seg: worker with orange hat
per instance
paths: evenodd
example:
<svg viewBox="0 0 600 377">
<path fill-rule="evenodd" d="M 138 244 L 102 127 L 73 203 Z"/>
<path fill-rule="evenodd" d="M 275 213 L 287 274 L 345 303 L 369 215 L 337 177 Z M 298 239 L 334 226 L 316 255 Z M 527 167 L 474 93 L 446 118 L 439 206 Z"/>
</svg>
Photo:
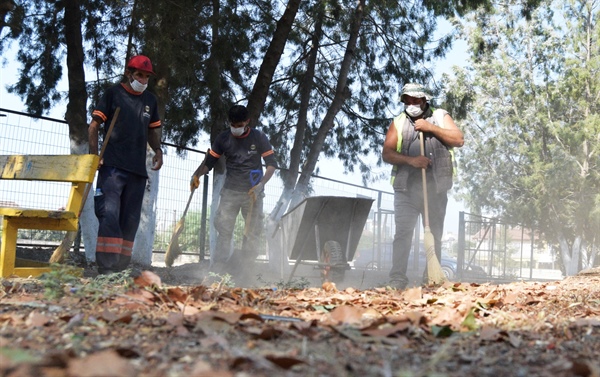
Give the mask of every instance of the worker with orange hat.
<svg viewBox="0 0 600 377">
<path fill-rule="evenodd" d="M 105 138 L 113 117 L 117 116 L 100 163 L 94 199 L 95 212 L 99 222 L 98 236 L 95 256 L 99 274 L 108 274 L 121 271 L 127 268 L 131 259 L 135 235 L 139 225 L 143 198 L 147 179 L 146 160 L 147 144 L 154 150 L 152 170 L 159 170 L 163 163 L 161 144 L 161 121 L 159 117 L 156 97 L 146 90 L 149 79 L 154 73 L 151 61 L 147 56 L 138 55 L 131 58 L 127 64 L 122 82 L 107 89 L 94 109 L 88 131 L 89 137 L 89 153 L 98 154 L 98 145 L 100 126 L 104 124 L 102 131 Z M 119 114 L 114 114 L 117 108 L 120 108 Z"/>
</svg>

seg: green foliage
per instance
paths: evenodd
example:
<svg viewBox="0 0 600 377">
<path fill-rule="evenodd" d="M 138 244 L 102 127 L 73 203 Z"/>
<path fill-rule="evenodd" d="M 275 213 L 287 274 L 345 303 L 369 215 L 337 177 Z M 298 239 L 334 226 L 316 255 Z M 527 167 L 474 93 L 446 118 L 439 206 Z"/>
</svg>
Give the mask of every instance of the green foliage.
<svg viewBox="0 0 600 377">
<path fill-rule="evenodd" d="M 17 26 L 4 38 L 0 39 L 0 51 L 6 49 L 14 40 L 18 41 L 19 49 L 17 55 L 17 59 L 21 65 L 17 82 L 8 86 L 8 91 L 23 97 L 28 111 L 37 115 L 44 114 L 67 95 L 57 90 L 57 85 L 66 73 L 63 69 L 67 46 L 64 27 L 65 21 L 65 3 L 40 0 L 19 1 L 14 10 L 9 13 L 9 23 Z M 97 0 L 86 0 L 79 3 L 83 18 L 82 22 L 84 30 L 83 41 L 88 60 L 100 77 L 109 74 L 108 81 L 114 78 L 113 68 L 120 62 L 120 69 L 123 63 L 116 52 L 117 36 L 122 34 L 126 27 L 122 22 L 124 2 Z"/>
<path fill-rule="evenodd" d="M 454 332 L 451 328 L 450 326 L 443 326 L 433 325 L 431 328 L 432 335 L 438 338 L 446 338 L 451 336 Z"/>
<path fill-rule="evenodd" d="M 201 211 L 192 211 L 187 212 L 184 228 L 178 239 L 180 247 L 183 252 L 195 252 L 200 253 L 201 222 L 202 215 Z M 167 250 L 170 241 L 176 226 L 181 219 L 180 217 L 176 217 L 173 224 L 155 237 L 153 246 L 154 250 Z M 205 240 L 204 244 L 207 249 L 209 243 L 209 229 L 210 207 L 207 211 Z M 181 214 L 177 214 L 177 216 L 181 216 Z"/>
<path fill-rule="evenodd" d="M 219 274 L 214 272 L 210 272 L 208 273 L 209 277 L 213 278 L 218 281 L 219 288 L 220 287 L 227 287 L 232 288 L 236 285 L 235 284 L 231 275 L 227 273 L 223 274 Z"/>
<path fill-rule="evenodd" d="M 63 240 L 65 236 L 66 232 L 62 231 L 37 230 L 37 229 L 20 229 L 18 232 L 18 239 L 23 239 L 41 241 L 39 240 L 46 241 L 55 241 L 59 242 Z"/>
<path fill-rule="evenodd" d="M 455 68 L 453 76 L 446 78 L 447 108 L 452 109 L 459 124 L 465 133 L 465 147 L 460 150 L 460 191 L 472 206 L 488 213 L 502 216 L 506 221 L 524 223 L 542 231 L 550 242 L 557 243 L 562 240 L 572 246 L 579 237 L 588 245 L 598 244 L 598 193 L 600 189 L 600 142 L 597 137 L 600 132 L 599 104 L 600 80 L 600 27 L 597 22 L 598 10 L 591 1 L 541 1 L 537 9 L 524 9 L 519 1 L 510 1 L 504 6 L 497 6 L 488 15 L 476 12 L 467 17 L 462 27 L 470 43 L 471 67 L 464 69 Z M 564 13 L 564 18 L 555 16 Z"/>
<path fill-rule="evenodd" d="M 115 295 L 124 293 L 133 287 L 133 280 L 129 269 L 121 272 L 107 275 L 99 275 L 95 278 L 90 280 L 81 279 L 81 269 L 77 267 L 61 264 L 52 264 L 52 271 L 42 274 L 40 279 L 44 287 L 44 296 L 49 299 L 55 300 L 68 295 L 72 295 L 76 297 L 84 297 L 93 302 L 103 300 Z"/>
<path fill-rule="evenodd" d="M 81 269 L 75 267 L 66 265 L 61 265 L 57 264 L 52 266 L 52 271 L 42 274 L 40 277 L 44 287 L 44 296 L 49 299 L 58 299 L 62 297 L 66 294 L 65 290 L 67 286 L 75 285 L 80 282 Z"/>
<path fill-rule="evenodd" d="M 413 80 L 431 84 L 431 63 L 448 51 L 455 36 L 450 34 L 434 39 L 438 16 L 449 17 L 480 6 L 489 8 L 489 0 L 450 1 L 442 3 L 428 0 L 414 3 L 391 1 L 365 2 L 356 48 L 347 56 L 349 34 L 358 9 L 355 2 L 335 0 L 302 2 L 285 45 L 283 57 L 264 54 L 277 30 L 276 24 L 286 7 L 278 2 L 242 0 L 217 3 L 205 1 L 183 0 L 176 3 L 153 0 L 131 2 L 95 0 L 78 1 L 82 18 L 82 44 L 87 68 L 93 72 L 93 82 L 87 82 L 92 106 L 104 88 L 118 80 L 127 57 L 142 53 L 151 56 L 158 76 L 150 82 L 150 89 L 159 96 L 164 123 L 164 138 L 178 145 L 195 144 L 203 130 L 215 134 L 226 126 L 224 113 L 231 104 L 245 100 L 256 85 L 269 86 L 269 96 L 264 104 L 261 122 L 271 138 L 282 167 L 290 163 L 288 151 L 296 138 L 303 142 L 301 154 L 306 157 L 322 120 L 329 112 L 336 93 L 344 93 L 341 108 L 330 113 L 335 116 L 335 130 L 327 134 L 326 143 L 317 147 L 319 153 L 340 158 L 349 171 L 360 170 L 366 178 L 371 176 L 371 168 L 363 158 L 380 147 L 390 118 L 399 113 L 398 90 L 402 83 Z M 31 0 L 20 4 L 10 17 L 23 20 L 23 32 L 10 34 L 10 38 L 0 40 L 0 49 L 16 37 L 20 45 L 18 59 L 22 66 L 17 82 L 9 89 L 25 99 L 29 110 L 37 114 L 45 112 L 62 98 L 56 87 L 62 77 L 66 42 L 64 32 L 65 3 Z M 250 81 L 257 73 L 262 63 L 272 59 L 280 61 L 273 82 Z M 340 66 L 345 55 L 352 59 L 347 79 L 340 88 Z M 302 117 L 306 118 L 306 128 L 296 135 L 295 128 Z M 294 164 L 302 166 L 302 158 Z"/>
<path fill-rule="evenodd" d="M 401 111 L 398 101 L 398 89 L 403 83 L 411 80 L 428 82 L 430 75 L 427 65 L 448 51 L 453 35 L 447 35 L 437 41 L 433 41 L 433 32 L 437 26 L 435 16 L 439 9 L 429 2 L 423 2 L 431 7 L 388 1 L 367 4 L 346 86 L 347 95 L 336 119 L 333 131 L 328 134 L 322 150 L 324 156 L 340 158 L 349 171 L 359 170 L 366 177 L 374 178 L 371 168 L 363 158 L 375 150 L 379 150 L 391 117 Z M 339 68 L 347 46 L 348 29 L 353 17 L 354 7 L 342 6 L 337 2 L 327 2 L 325 6 L 318 2 L 306 2 L 297 16 L 297 23 L 303 27 L 294 29 L 286 47 L 292 65 L 280 67 L 280 79 L 272 84 L 270 99 L 263 114 L 267 132 L 278 152 L 281 167 L 293 163 L 287 151 L 295 139 L 302 138 L 304 147 L 299 163 L 304 162 L 338 90 Z M 292 133 L 294 123 L 307 109 L 306 128 L 301 134 Z M 310 102 L 307 107 L 303 107 L 302 86 L 310 85 Z M 319 49 L 314 62 L 309 61 L 308 41 Z M 308 83 L 303 81 L 313 68 L 315 77 Z M 453 10 L 452 6 L 445 6 L 444 11 Z"/>
<path fill-rule="evenodd" d="M 199 252 L 198 248 L 200 244 L 201 216 L 202 215 L 201 211 L 189 211 L 186 216 L 185 223 L 185 227 L 179 238 L 181 249 L 193 252 Z M 205 241 L 205 245 L 209 245 L 209 227 L 210 211 L 207 211 Z"/>
<path fill-rule="evenodd" d="M 474 308 L 470 308 L 469 312 L 465 317 L 462 322 L 461 325 L 472 331 L 477 330 L 479 327 L 476 320 L 475 315 L 476 309 Z"/>
<path fill-rule="evenodd" d="M 2 346 L 0 349 L 0 360 L 2 360 L 8 364 L 24 364 L 28 363 L 33 364 L 41 360 L 41 356 L 35 356 L 33 351 L 15 348 L 10 348 L 6 346 Z"/>
</svg>

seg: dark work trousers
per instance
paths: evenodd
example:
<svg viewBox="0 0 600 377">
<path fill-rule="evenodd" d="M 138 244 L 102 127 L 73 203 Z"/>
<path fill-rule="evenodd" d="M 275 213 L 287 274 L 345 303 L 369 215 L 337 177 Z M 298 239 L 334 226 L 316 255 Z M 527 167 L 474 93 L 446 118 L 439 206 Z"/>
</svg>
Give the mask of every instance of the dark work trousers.
<svg viewBox="0 0 600 377">
<path fill-rule="evenodd" d="M 225 263 L 229 260 L 230 256 L 233 234 L 236 222 L 236 219 L 241 210 L 247 230 L 247 234 L 243 236 L 242 255 L 236 255 L 231 258 L 234 261 L 253 261 L 258 254 L 259 241 L 263 230 L 263 204 L 264 192 L 257 198 L 253 205 L 250 214 L 251 200 L 247 192 L 243 192 L 226 189 L 222 189 L 218 208 L 215 219 L 215 228 L 218 233 L 215 253 L 213 257 L 213 264 Z"/>
<path fill-rule="evenodd" d="M 418 174 L 414 173 L 409 177 L 408 191 L 396 191 L 394 198 L 395 222 L 395 234 L 393 244 L 392 266 L 389 276 L 391 281 L 397 281 L 406 286 L 409 281 L 407 275 L 408 261 L 412 246 L 415 225 L 419 215 L 424 212 L 424 205 L 422 176 L 420 171 Z M 441 242 L 447 203 L 447 192 L 436 193 L 436 188 L 432 173 L 427 175 L 429 222 L 430 229 L 435 241 L 435 251 L 439 261 L 441 258 Z"/>
<path fill-rule="evenodd" d="M 140 222 L 141 210 L 147 178 L 142 176 L 109 166 L 102 166 L 99 170 L 97 188 L 101 190 L 101 195 L 96 194 L 94 198 L 96 215 L 99 221 L 98 237 L 96 251 L 96 261 L 99 273 L 103 274 L 125 270 L 131 259 L 134 240 Z"/>
</svg>

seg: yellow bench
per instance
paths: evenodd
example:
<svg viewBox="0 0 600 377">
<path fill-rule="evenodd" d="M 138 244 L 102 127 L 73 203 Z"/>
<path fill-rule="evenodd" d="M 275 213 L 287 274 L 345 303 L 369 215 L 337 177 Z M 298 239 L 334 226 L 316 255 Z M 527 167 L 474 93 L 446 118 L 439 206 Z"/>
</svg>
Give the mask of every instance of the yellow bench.
<svg viewBox="0 0 600 377">
<path fill-rule="evenodd" d="M 49 266 L 41 267 L 39 263 L 33 263 L 20 267 L 15 267 L 17 235 L 19 229 L 57 230 L 64 231 L 77 231 L 83 198 L 86 191 L 86 185 L 93 183 L 99 160 L 97 155 L 88 154 L 84 155 L 0 155 L 0 179 L 15 180 L 71 182 L 72 186 L 65 209 L 57 211 L 38 209 L 6 207 L 0 207 L 0 216 L 2 216 L 2 238 L 0 252 L 0 277 L 7 277 L 14 275 L 22 277 L 37 276 L 50 270 Z"/>
</svg>

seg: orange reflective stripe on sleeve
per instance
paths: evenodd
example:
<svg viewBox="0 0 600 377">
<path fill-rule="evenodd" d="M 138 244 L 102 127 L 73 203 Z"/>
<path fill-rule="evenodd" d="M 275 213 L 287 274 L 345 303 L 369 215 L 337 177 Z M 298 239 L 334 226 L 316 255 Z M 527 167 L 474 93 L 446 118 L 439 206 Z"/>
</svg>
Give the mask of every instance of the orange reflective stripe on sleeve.
<svg viewBox="0 0 600 377">
<path fill-rule="evenodd" d="M 106 122 L 107 118 L 107 116 L 105 114 L 98 110 L 94 110 L 92 113 L 92 115 L 97 117 L 101 119 L 102 119 L 103 122 Z"/>
</svg>

